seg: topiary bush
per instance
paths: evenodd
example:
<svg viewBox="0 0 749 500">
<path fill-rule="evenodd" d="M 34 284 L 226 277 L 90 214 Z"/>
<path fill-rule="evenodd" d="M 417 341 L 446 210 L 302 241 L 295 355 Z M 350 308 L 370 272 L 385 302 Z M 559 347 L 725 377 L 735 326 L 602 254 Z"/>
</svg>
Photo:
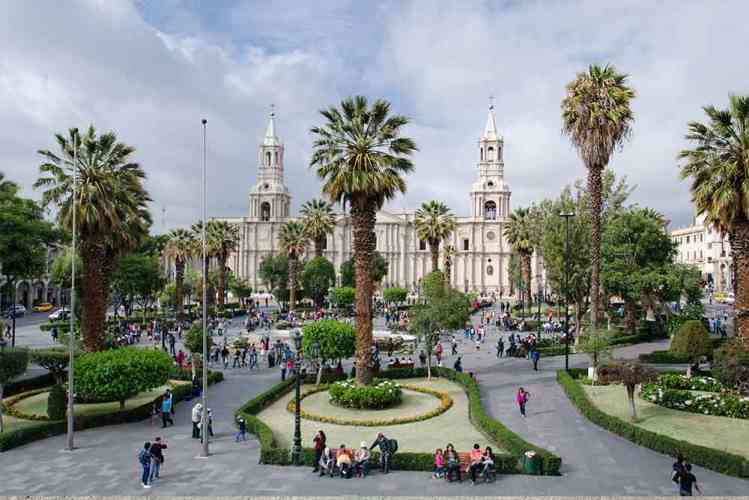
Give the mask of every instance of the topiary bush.
<svg viewBox="0 0 749 500">
<path fill-rule="evenodd" d="M 315 342 L 319 342 L 320 352 L 320 357 L 324 360 L 336 360 L 349 358 L 354 355 L 355 351 L 356 335 L 354 327 L 349 323 L 333 320 L 321 320 L 306 324 L 303 328 L 302 347 L 305 354 L 308 358 L 312 358 L 312 347 Z"/>
<path fill-rule="evenodd" d="M 354 380 L 344 380 L 331 385 L 329 392 L 332 403 L 348 408 L 365 409 L 385 409 L 396 405 L 400 403 L 402 399 L 402 392 L 399 384 L 390 380 L 376 381 L 372 386 L 357 386 Z"/>
<path fill-rule="evenodd" d="M 745 395 L 749 395 L 749 351 L 742 345 L 741 340 L 733 340 L 726 343 L 714 352 L 713 358 L 712 369 L 713 375 L 725 385 L 735 388 Z"/>
<path fill-rule="evenodd" d="M 673 354 L 687 359 L 694 364 L 698 363 L 703 356 L 709 356 L 712 350 L 712 346 L 707 329 L 704 326 L 700 320 L 688 320 L 681 325 L 671 343 L 670 350 Z"/>
<path fill-rule="evenodd" d="M 203 344 L 203 335 L 202 322 L 196 321 L 191 326 L 187 333 L 183 338 L 183 344 L 187 350 L 194 354 L 202 354 Z M 207 349 L 210 350 L 213 345 L 212 337 L 208 334 L 207 339 Z"/>
<path fill-rule="evenodd" d="M 53 421 L 57 420 L 61 420 L 65 418 L 66 414 L 67 398 L 65 390 L 62 385 L 54 384 L 50 390 L 47 402 L 47 414 L 49 419 Z"/>
<path fill-rule="evenodd" d="M 49 371 L 55 379 L 56 384 L 60 385 L 64 383 L 66 377 L 69 360 L 69 351 L 65 348 L 51 348 L 31 351 L 31 361 L 35 363 Z"/>
<path fill-rule="evenodd" d="M 167 383 L 174 362 L 168 354 L 161 351 L 132 348 L 122 348 L 106 351 L 86 354 L 76 360 L 74 368 L 76 396 L 81 402 L 104 402 L 119 401 L 122 409 L 125 401 L 141 392 L 153 389 Z"/>
</svg>

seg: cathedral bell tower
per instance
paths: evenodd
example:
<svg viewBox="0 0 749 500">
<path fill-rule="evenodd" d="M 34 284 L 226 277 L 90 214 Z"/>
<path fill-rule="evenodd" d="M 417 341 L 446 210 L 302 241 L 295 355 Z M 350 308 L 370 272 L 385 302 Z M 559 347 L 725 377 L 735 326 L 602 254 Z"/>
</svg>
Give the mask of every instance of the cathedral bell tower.
<svg viewBox="0 0 749 500">
<path fill-rule="evenodd" d="M 503 139 L 497 132 L 496 122 L 493 103 L 489 108 L 488 115 L 484 131 L 479 141 L 478 179 L 473 185 L 470 193 L 473 219 L 492 221 L 505 218 L 509 213 L 509 206 L 510 192 L 509 187 L 504 182 Z"/>
<path fill-rule="evenodd" d="M 257 181 L 249 194 L 250 208 L 249 218 L 255 221 L 266 222 L 280 222 L 288 218 L 290 213 L 290 196 L 284 181 L 284 170 L 283 166 L 284 154 L 284 146 L 276 135 L 275 120 L 275 114 L 273 109 L 270 114 L 269 121 L 265 135 L 258 151 L 258 167 Z"/>
</svg>

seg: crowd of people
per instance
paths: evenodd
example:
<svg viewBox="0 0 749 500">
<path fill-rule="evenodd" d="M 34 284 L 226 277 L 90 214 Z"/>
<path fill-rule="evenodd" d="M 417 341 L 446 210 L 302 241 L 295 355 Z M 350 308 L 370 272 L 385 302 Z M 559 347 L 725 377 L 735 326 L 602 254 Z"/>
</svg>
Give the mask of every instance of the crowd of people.
<svg viewBox="0 0 749 500">
<path fill-rule="evenodd" d="M 333 448 L 328 445 L 326 433 L 322 430 L 318 430 L 313 440 L 315 455 L 313 471 L 321 476 L 338 477 L 349 479 L 353 477 L 365 477 L 369 474 L 370 466 L 371 450 L 378 447 L 380 456 L 379 466 L 381 472 L 385 474 L 389 473 L 392 456 L 397 452 L 398 442 L 393 439 L 388 439 L 382 432 L 378 433 L 374 442 L 368 446 L 366 441 L 362 441 L 359 448 L 352 450 L 341 444 L 338 448 Z"/>
</svg>

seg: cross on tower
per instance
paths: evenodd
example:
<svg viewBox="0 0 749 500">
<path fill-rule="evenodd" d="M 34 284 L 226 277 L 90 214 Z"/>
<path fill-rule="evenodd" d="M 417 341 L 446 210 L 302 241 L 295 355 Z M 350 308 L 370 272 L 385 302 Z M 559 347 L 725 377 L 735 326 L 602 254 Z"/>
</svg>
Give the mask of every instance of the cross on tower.
<svg viewBox="0 0 749 500">
<path fill-rule="evenodd" d="M 273 104 L 270 105 L 271 111 L 271 116 L 275 116 L 275 105 Z"/>
<path fill-rule="evenodd" d="M 493 110 L 494 108 L 494 101 L 495 97 L 492 95 L 489 96 L 490 104 L 490 108 L 488 109 Z"/>
</svg>

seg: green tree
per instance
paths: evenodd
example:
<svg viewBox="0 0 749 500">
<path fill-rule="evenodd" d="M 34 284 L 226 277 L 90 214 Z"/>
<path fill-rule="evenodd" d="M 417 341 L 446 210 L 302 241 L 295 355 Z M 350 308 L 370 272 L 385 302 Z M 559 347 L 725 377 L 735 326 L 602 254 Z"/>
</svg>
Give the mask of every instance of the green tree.
<svg viewBox="0 0 749 500">
<path fill-rule="evenodd" d="M 298 285 L 297 273 L 299 264 L 299 259 L 303 256 L 307 246 L 308 241 L 304 226 L 300 222 L 294 221 L 288 221 L 280 228 L 279 237 L 279 244 L 282 250 L 286 253 L 288 260 L 288 269 L 289 307 L 289 311 L 294 311 L 296 304 L 296 289 Z"/>
<path fill-rule="evenodd" d="M 431 263 L 433 272 L 439 270 L 439 247 L 441 242 L 449 237 L 455 229 L 457 224 L 455 217 L 447 206 L 441 202 L 436 200 L 432 200 L 422 204 L 415 214 L 414 224 L 417 236 L 422 240 L 428 242 L 431 254 Z"/>
<path fill-rule="evenodd" d="M 530 304 L 532 299 L 531 292 L 531 259 L 536 245 L 533 239 L 533 229 L 530 209 L 526 208 L 517 208 L 510 215 L 504 229 L 504 235 L 511 247 L 518 255 L 520 262 L 520 266 L 525 295 L 523 303 L 525 306 Z"/>
<path fill-rule="evenodd" d="M 115 270 L 112 276 L 112 287 L 125 305 L 126 316 L 131 314 L 133 303 L 139 304 L 145 313 L 156 299 L 164 284 L 164 279 L 162 275 L 159 262 L 157 257 L 144 254 L 129 254 L 121 257 L 117 260 Z"/>
<path fill-rule="evenodd" d="M 515 290 L 523 289 L 524 286 L 522 268 L 519 256 L 518 254 L 511 254 L 508 263 L 508 274 L 510 291 L 509 289 L 510 296 L 514 294 Z"/>
<path fill-rule="evenodd" d="M 635 397 L 636 386 L 654 381 L 657 377 L 657 372 L 652 368 L 637 361 L 625 360 L 623 361 L 614 361 L 612 364 L 601 371 L 602 378 L 605 374 L 605 379 L 610 382 L 617 382 L 625 387 L 630 408 L 630 418 L 633 423 L 637 418 L 634 396 Z"/>
<path fill-rule="evenodd" d="M 84 273 L 81 287 L 82 333 L 87 351 L 102 351 L 105 347 L 104 327 L 109 300 L 111 274 L 117 257 L 135 248 L 147 234 L 151 221 L 147 205 L 150 199 L 144 186 L 145 174 L 142 168 L 130 160 L 135 149 L 119 141 L 113 132 L 98 136 L 92 125 L 82 136 L 77 129 L 71 129 L 67 137 L 61 134 L 55 135 L 60 151 L 59 155 L 47 150 L 38 151 L 44 162 L 39 166 L 40 176 L 34 187 L 44 189 L 42 200 L 45 206 L 56 205 L 59 226 L 72 233 L 73 210 L 76 214 L 76 229 L 80 242 L 80 255 L 83 262 Z M 76 200 L 72 198 L 74 177 L 77 177 Z"/>
<path fill-rule="evenodd" d="M 405 302 L 408 296 L 408 292 L 405 288 L 395 287 L 383 289 L 383 299 L 387 302 L 396 304 Z"/>
<path fill-rule="evenodd" d="M 694 366 L 698 365 L 702 357 L 710 356 L 712 349 L 712 344 L 710 340 L 708 332 L 701 320 L 688 320 L 679 329 L 672 340 L 669 350 L 678 356 L 688 359 L 690 363 L 688 370 L 687 376 L 691 377 Z"/>
<path fill-rule="evenodd" d="M 44 349 L 31 351 L 30 356 L 30 361 L 43 368 L 53 375 L 55 382 L 49 393 L 47 407 L 47 415 L 50 420 L 60 420 L 65 418 L 67 397 L 63 387 L 67 374 L 67 370 L 69 362 L 69 352 L 64 349 Z"/>
<path fill-rule="evenodd" d="M 216 258 L 218 270 L 217 297 L 217 304 L 219 308 L 223 308 L 225 304 L 226 290 L 227 262 L 231 254 L 236 250 L 239 240 L 239 229 L 238 225 L 219 220 L 212 220 L 207 225 L 207 238 L 211 241 L 212 255 Z"/>
<path fill-rule="evenodd" d="M 239 300 L 241 305 L 244 306 L 246 299 L 250 297 L 253 291 L 248 280 L 243 278 L 237 278 L 232 276 L 229 280 L 229 283 L 228 287 L 231 293 Z"/>
<path fill-rule="evenodd" d="M 15 378 L 25 373 L 29 360 L 29 354 L 27 350 L 23 349 L 8 348 L 4 348 L 0 350 L 0 403 L 3 399 L 4 387 Z M 0 404 L 0 433 L 4 432 L 3 413 L 3 404 Z"/>
<path fill-rule="evenodd" d="M 306 295 L 312 299 L 317 307 L 321 307 L 330 289 L 335 283 L 335 269 L 332 263 L 324 257 L 315 257 L 306 263 L 301 274 L 301 283 Z"/>
<path fill-rule="evenodd" d="M 374 284 L 380 283 L 385 276 L 387 275 L 389 267 L 387 262 L 383 256 L 380 253 L 375 251 L 372 258 L 370 270 L 370 278 Z M 340 270 L 341 278 L 341 286 L 355 288 L 355 264 L 354 259 L 349 259 L 341 264 Z"/>
<path fill-rule="evenodd" d="M 182 321 L 184 317 L 184 280 L 185 266 L 187 262 L 194 254 L 195 246 L 195 242 L 193 233 L 187 230 L 179 228 L 171 231 L 168 235 L 168 240 L 164 248 L 164 254 L 167 259 L 174 261 L 175 275 L 175 294 L 174 301 L 176 317 L 177 321 Z"/>
<path fill-rule="evenodd" d="M 203 343 L 203 333 L 202 322 L 196 321 L 191 326 L 187 333 L 184 335 L 183 343 L 186 349 L 194 355 L 192 356 L 199 355 L 198 356 L 202 355 Z M 207 344 L 207 349 L 210 350 L 213 345 L 212 336 L 206 336 Z"/>
<path fill-rule="evenodd" d="M 729 237 L 733 261 L 736 322 L 736 335 L 741 338 L 745 348 L 749 349 L 749 96 L 731 95 L 728 109 L 718 109 L 713 106 L 703 108 L 708 118 L 708 123 L 690 122 L 686 139 L 694 144 L 693 149 L 686 149 L 680 152 L 679 157 L 683 161 L 680 177 L 692 179 L 690 189 L 697 213 L 705 215 L 705 223 Z"/>
<path fill-rule="evenodd" d="M 587 187 L 590 198 L 590 250 L 591 268 L 590 289 L 591 311 L 591 331 L 595 334 L 598 320 L 600 251 L 600 239 L 602 226 L 603 196 L 603 173 L 615 149 L 622 146 L 624 141 L 630 135 L 633 119 L 631 103 L 635 96 L 634 90 L 627 85 L 627 75 L 618 73 L 612 65 L 603 66 L 591 65 L 586 72 L 579 73 L 566 87 L 567 93 L 561 104 L 563 126 L 562 130 L 569 138 L 578 151 L 588 171 Z"/>
<path fill-rule="evenodd" d="M 331 204 L 325 200 L 317 199 L 313 199 L 304 203 L 301 208 L 300 212 L 302 216 L 300 221 L 303 225 L 308 238 L 314 243 L 314 247 L 315 257 L 322 257 L 324 245 L 328 234 L 332 234 L 336 224 L 335 215 Z"/>
<path fill-rule="evenodd" d="M 414 169 L 409 156 L 417 149 L 414 141 L 401 135 L 401 129 L 410 121 L 404 116 L 390 116 L 390 104 L 383 100 L 374 101 L 370 109 L 366 97 L 359 96 L 343 100 L 339 108 L 333 107 L 320 111 L 326 123 L 311 130 L 315 137 L 311 165 L 323 181 L 323 191 L 331 201 L 349 205 L 353 231 L 353 250 L 356 267 L 357 384 L 370 385 L 372 381 L 372 306 L 373 282 L 370 271 L 376 240 L 374 230 L 377 212 L 387 200 L 407 190 L 403 176 Z"/>
<path fill-rule="evenodd" d="M 334 361 L 347 359 L 355 354 L 356 340 L 356 334 L 353 326 L 349 323 L 332 320 L 321 320 L 306 324 L 303 328 L 302 348 L 306 358 L 317 362 L 317 383 L 319 384 L 323 365 L 327 361 Z M 319 346 L 319 359 L 314 359 L 312 346 L 317 342 Z"/>
<path fill-rule="evenodd" d="M 30 278 L 44 274 L 47 260 L 47 248 L 57 240 L 57 234 L 50 223 L 44 220 L 44 215 L 40 206 L 32 200 L 17 197 L 14 189 L 7 184 L 0 189 L 0 264 L 1 272 L 5 275 L 13 304 L 17 304 L 16 291 L 16 284 L 19 279 Z M 11 346 L 15 346 L 15 332 L 16 326 L 15 315 L 11 317 L 12 329 L 12 335 Z"/>
<path fill-rule="evenodd" d="M 354 304 L 355 299 L 356 295 L 355 289 L 350 287 L 339 287 L 333 289 L 331 295 L 331 302 L 337 307 L 342 308 L 346 308 Z"/>
<path fill-rule="evenodd" d="M 268 255 L 261 260 L 258 272 L 259 276 L 277 300 L 282 301 L 288 300 L 289 292 L 288 288 L 289 278 L 289 264 L 287 255 Z"/>
</svg>

